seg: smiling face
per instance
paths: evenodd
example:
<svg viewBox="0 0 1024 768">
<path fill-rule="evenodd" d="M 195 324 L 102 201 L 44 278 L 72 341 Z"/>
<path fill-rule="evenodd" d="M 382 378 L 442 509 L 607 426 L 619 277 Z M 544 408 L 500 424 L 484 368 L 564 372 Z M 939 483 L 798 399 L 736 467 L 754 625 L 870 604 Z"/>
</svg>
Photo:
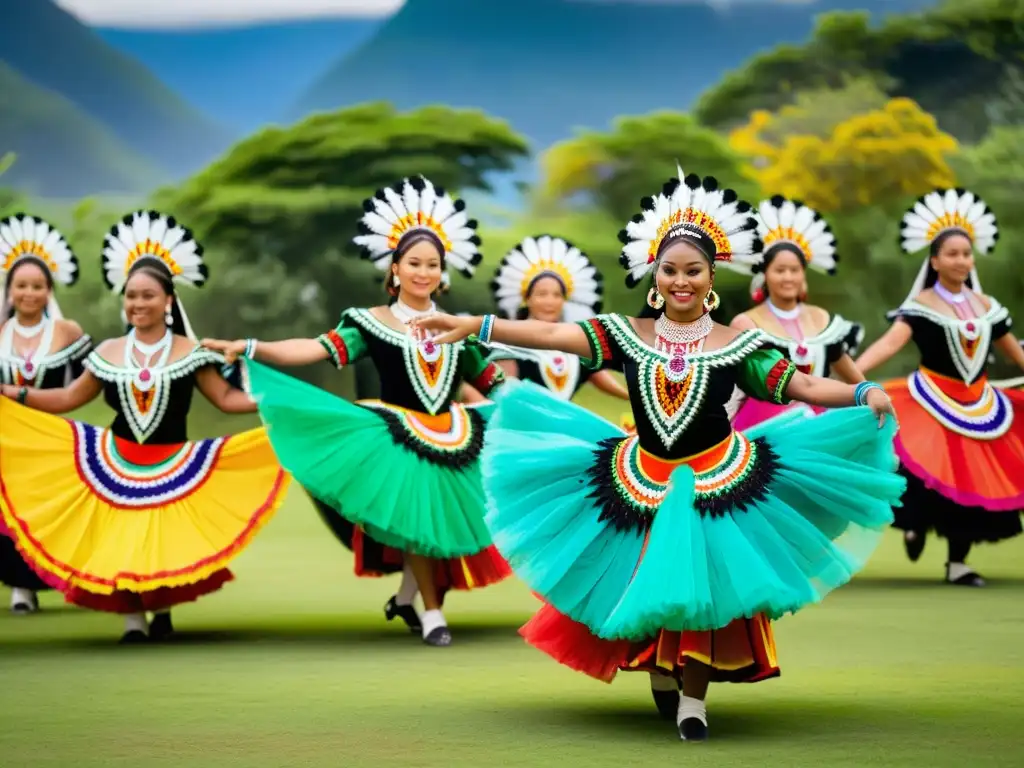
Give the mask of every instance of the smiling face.
<svg viewBox="0 0 1024 768">
<path fill-rule="evenodd" d="M 694 245 L 681 240 L 669 246 L 660 256 L 656 276 L 656 286 L 658 291 L 665 299 L 665 311 L 670 319 L 681 321 L 693 321 L 703 313 L 703 302 L 712 285 L 713 275 L 709 259 Z"/>
<path fill-rule="evenodd" d="M 564 287 L 558 279 L 552 276 L 545 276 L 536 279 L 531 285 L 526 301 L 526 305 L 530 318 L 547 322 L 557 322 L 561 320 L 565 299 Z"/>
<path fill-rule="evenodd" d="M 393 275 L 398 277 L 400 284 L 400 293 L 419 299 L 427 299 L 439 289 L 443 270 L 442 256 L 435 245 L 428 240 L 421 240 L 410 247 L 391 268 Z"/>
<path fill-rule="evenodd" d="M 786 249 L 778 252 L 773 256 L 765 270 L 765 282 L 769 297 L 777 301 L 790 302 L 799 300 L 804 288 L 806 276 L 804 266 L 800 259 L 793 251 Z"/>
<path fill-rule="evenodd" d="M 172 297 L 158 279 L 145 271 L 137 271 L 129 278 L 126 284 L 124 294 L 124 309 L 128 322 L 138 330 L 145 331 L 165 326 L 165 317 L 171 306 Z"/>
<path fill-rule="evenodd" d="M 17 265 L 10 275 L 7 285 L 9 300 L 17 316 L 24 318 L 38 318 L 43 312 L 51 295 L 52 285 L 48 273 L 38 264 L 31 261 L 26 261 Z"/>
<path fill-rule="evenodd" d="M 955 233 L 945 237 L 940 244 L 937 254 L 931 257 L 931 265 L 945 283 L 954 286 L 960 286 L 965 283 L 974 267 L 974 257 L 972 243 L 966 235 Z"/>
</svg>

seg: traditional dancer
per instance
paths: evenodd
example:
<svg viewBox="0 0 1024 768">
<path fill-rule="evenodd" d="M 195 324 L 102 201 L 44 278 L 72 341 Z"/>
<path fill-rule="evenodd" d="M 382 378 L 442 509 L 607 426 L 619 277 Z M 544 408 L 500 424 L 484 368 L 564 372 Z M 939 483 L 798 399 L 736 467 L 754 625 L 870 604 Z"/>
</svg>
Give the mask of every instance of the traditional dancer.
<svg viewBox="0 0 1024 768">
<path fill-rule="evenodd" d="M 892 518 L 890 508 L 903 490 L 892 449 L 891 405 L 880 386 L 866 382 L 854 386 L 801 373 L 775 349 L 761 330 L 739 331 L 713 323 L 709 313 L 719 302 L 713 287 L 716 264 L 748 258 L 759 249 L 748 207 L 714 181 L 680 173 L 625 229 L 623 259 L 631 286 L 655 273 L 647 301 L 662 312 L 656 320 L 608 314 L 578 324 L 431 316 L 416 321 L 417 328 L 442 333 L 436 341 L 451 344 L 470 334 L 516 346 L 564 350 L 588 359 L 591 365 L 620 364 L 624 369 L 638 432 L 633 437 L 594 415 L 527 382 L 503 392 L 492 415 L 482 459 L 490 528 L 500 551 L 527 585 L 549 603 L 521 630 L 527 641 L 560 662 L 606 682 L 620 670 L 644 670 L 684 681 L 676 720 L 681 738 L 699 740 L 708 735 L 704 696 L 711 680 L 756 681 L 778 674 L 770 621 L 815 602 L 858 572 Z M 750 395 L 781 404 L 794 399 L 825 407 L 868 405 L 806 418 L 773 419 L 745 434 L 732 430 L 724 407 L 737 383 Z"/>
<path fill-rule="evenodd" d="M 91 340 L 74 321 L 63 319 L 54 292 L 55 283 L 67 287 L 73 285 L 79 276 L 77 259 L 60 232 L 43 220 L 24 214 L 16 214 L 0 223 L 0 278 L 3 282 L 0 294 L 0 383 L 45 389 L 64 386 L 81 373 L 81 362 L 91 349 Z M 23 559 L 0 521 L 0 580 L 11 588 L 11 611 L 16 614 L 27 614 L 38 610 L 38 592 L 50 587 Z"/>
<path fill-rule="evenodd" d="M 124 294 L 124 312 L 131 329 L 125 337 L 104 341 L 85 361 L 85 372 L 69 387 L 43 390 L 4 385 L 0 402 L 0 511 L 20 551 L 37 571 L 59 580 L 67 601 L 90 609 L 125 614 L 125 644 L 165 638 L 173 631 L 169 608 L 221 588 L 232 576 L 226 564 L 243 550 L 281 504 L 288 483 L 262 428 L 223 438 L 187 441 L 186 421 L 195 387 L 224 413 L 251 413 L 256 407 L 243 391 L 231 388 L 218 369 L 224 358 L 197 346 L 173 283 L 203 285 L 207 272 L 192 233 L 160 213 L 140 211 L 125 217 L 106 237 L 103 274 L 112 291 Z M 102 394 L 117 416 L 106 430 L 50 415 L 78 409 Z M 147 631 L 145 611 L 156 613 Z"/>
<path fill-rule="evenodd" d="M 894 325 L 859 358 L 857 367 L 866 372 L 884 363 L 912 340 L 920 351 L 920 367 L 907 378 L 886 384 L 902 425 L 896 444 L 908 488 L 894 525 L 903 530 L 907 554 L 913 562 L 921 556 L 929 529 L 947 539 L 948 551 L 945 579 L 948 584 L 982 587 L 985 580 L 965 562 L 974 543 L 1002 541 L 1022 533 L 1019 510 L 1024 507 L 1024 422 L 1015 419 L 1015 410 L 1024 410 L 1024 392 L 991 387 L 985 370 L 993 346 L 1024 369 L 1024 352 L 1010 330 L 1011 320 L 1007 309 L 981 292 L 973 253 L 988 254 L 998 237 L 996 218 L 983 201 L 967 190 L 938 190 L 922 197 L 903 217 L 902 248 L 911 255 L 927 248 L 929 252 L 905 301 L 891 316 Z"/>
<path fill-rule="evenodd" d="M 774 347 L 783 353 L 804 373 L 825 378 L 834 372 L 846 383 L 857 384 L 865 379 L 849 356 L 863 334 L 863 326 L 852 323 L 819 307 L 806 304 L 806 271 L 808 267 L 834 276 L 838 260 L 833 233 L 825 220 L 813 209 L 790 201 L 779 195 L 760 202 L 757 209 L 757 232 L 764 249 L 750 265 L 754 275 L 751 286 L 751 297 L 757 306 L 736 316 L 730 325 L 741 330 L 760 328 Z M 732 424 L 736 430 L 744 430 L 778 414 L 787 407 L 807 408 L 803 403 L 784 406 L 743 396 Z"/>
<path fill-rule="evenodd" d="M 526 238 L 505 256 L 497 269 L 492 288 L 497 306 L 509 319 L 532 319 L 548 322 L 578 322 L 592 317 L 602 309 L 602 277 L 584 253 L 561 238 L 542 235 Z M 582 366 L 577 356 L 561 352 L 494 345 L 488 359 L 498 362 L 508 376 L 533 382 L 548 389 L 557 397 L 568 400 L 588 381 L 607 394 L 628 400 L 628 392 L 608 370 L 595 371 Z"/>
<path fill-rule="evenodd" d="M 397 298 L 391 305 L 345 311 L 337 328 L 315 338 L 272 342 L 203 340 L 204 346 L 223 351 L 230 362 L 237 354 L 276 365 L 305 365 L 330 358 L 339 368 L 365 355 L 372 359 L 381 379 L 381 399 L 354 404 L 256 363 L 250 365 L 250 383 L 280 461 L 312 495 L 359 527 L 354 536 L 367 536 L 399 553 L 414 575 L 426 611 L 418 618 L 423 641 L 432 646 L 448 646 L 452 637 L 441 608 L 438 586 L 441 568 L 456 588 L 482 587 L 504 579 L 511 571 L 493 547 L 484 520 L 484 500 L 478 465 L 484 427 L 484 409 L 453 402 L 463 379 L 485 395 L 504 378 L 500 368 L 486 360 L 476 343 L 437 344 L 429 340 L 419 343 L 408 333 L 409 322 L 437 310 L 431 297 L 448 281 L 446 269 L 451 266 L 470 277 L 480 259 L 474 221 L 467 218 L 462 201 L 454 200 L 424 178 L 413 178 L 384 189 L 366 202 L 361 235 L 356 238 L 366 257 L 388 272 L 384 283 Z M 414 594 L 399 594 L 386 605 L 387 616 L 398 615 L 415 627 Z M 352 540 L 357 551 L 366 543 Z"/>
</svg>

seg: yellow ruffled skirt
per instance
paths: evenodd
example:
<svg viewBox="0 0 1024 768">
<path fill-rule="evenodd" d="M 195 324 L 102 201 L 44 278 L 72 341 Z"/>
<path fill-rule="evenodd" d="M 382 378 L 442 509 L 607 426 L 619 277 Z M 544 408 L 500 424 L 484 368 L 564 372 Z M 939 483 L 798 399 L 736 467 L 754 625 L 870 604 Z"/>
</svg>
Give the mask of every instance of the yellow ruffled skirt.
<svg viewBox="0 0 1024 768">
<path fill-rule="evenodd" d="M 0 515 L 6 531 L 31 567 L 48 583 L 62 590 L 68 601 L 91 609 L 122 613 L 162 610 L 216 590 L 233 578 L 226 565 L 245 548 L 281 505 L 291 479 L 278 463 L 263 427 L 232 436 L 170 445 L 142 445 L 116 437 L 109 430 L 39 412 L 0 397 Z"/>
</svg>

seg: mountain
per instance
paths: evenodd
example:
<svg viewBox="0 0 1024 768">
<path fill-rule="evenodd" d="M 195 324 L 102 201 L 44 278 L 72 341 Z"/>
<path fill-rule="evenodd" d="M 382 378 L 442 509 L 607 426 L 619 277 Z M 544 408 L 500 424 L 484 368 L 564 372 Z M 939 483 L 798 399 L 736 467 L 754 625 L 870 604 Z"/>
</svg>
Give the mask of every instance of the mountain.
<svg viewBox="0 0 1024 768">
<path fill-rule="evenodd" d="M 570 135 L 576 127 L 605 128 L 616 115 L 644 113 L 657 109 L 687 109 L 704 89 L 759 50 L 804 39 L 811 33 L 815 14 L 832 10 L 860 8 L 876 13 L 914 10 L 934 4 L 928 0 L 819 0 L 815 2 L 750 2 L 727 4 L 610 0 L 518 0 L 503 5 L 501 13 L 481 0 L 409 0 L 367 43 L 335 64 L 297 100 L 290 113 L 293 119 L 313 111 L 384 98 L 404 109 L 435 102 L 480 108 L 509 122 L 539 149 Z"/>
<path fill-rule="evenodd" d="M 0 51 L 0 60 L 26 80 L 64 98 L 82 113 L 103 126 L 127 148 L 150 159 L 156 165 L 174 176 L 182 175 L 203 165 L 224 149 L 232 138 L 229 133 L 191 107 L 138 62 L 112 48 L 90 29 L 48 0 L 0 0 L 0 13 L 6 32 Z"/>
<path fill-rule="evenodd" d="M 248 133 L 266 124 L 279 120 L 295 100 L 338 58 L 346 55 L 372 37 L 382 23 L 381 19 L 346 18 L 286 23 L 267 23 L 248 27 L 177 30 L 146 30 L 96 29 L 97 34 L 109 45 L 139 61 L 192 104 L 224 125 L 241 133 Z"/>
<path fill-rule="evenodd" d="M 11 67 L 0 61 L 0 149 L 16 153 L 16 161 L 0 180 L 1 184 L 40 197 L 75 197 L 103 193 L 142 193 L 160 182 L 163 176 L 150 162 L 126 146 L 102 123 L 87 115 L 66 98 L 29 82 Z"/>
</svg>

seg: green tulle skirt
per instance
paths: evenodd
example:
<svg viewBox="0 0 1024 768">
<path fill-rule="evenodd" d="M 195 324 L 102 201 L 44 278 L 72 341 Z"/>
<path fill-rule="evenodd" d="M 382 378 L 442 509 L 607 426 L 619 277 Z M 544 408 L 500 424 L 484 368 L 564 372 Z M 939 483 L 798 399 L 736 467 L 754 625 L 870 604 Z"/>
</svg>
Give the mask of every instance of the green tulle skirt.
<svg viewBox="0 0 1024 768">
<path fill-rule="evenodd" d="M 370 400 L 355 404 L 261 364 L 248 363 L 249 385 L 279 461 L 309 493 L 331 506 L 344 511 L 345 518 L 363 527 L 369 536 L 387 546 L 428 557 L 447 558 L 475 555 L 491 545 L 491 537 L 484 521 L 485 505 L 479 463 L 488 408 L 452 405 L 445 425 L 422 414 Z"/>
<path fill-rule="evenodd" d="M 640 641 L 660 631 L 699 631 L 720 629 L 736 619 L 764 614 L 772 620 L 819 601 L 830 591 L 848 582 L 864 565 L 891 521 L 904 487 L 893 451 L 894 423 L 880 427 L 868 408 L 834 410 L 813 418 L 782 417 L 727 439 L 719 464 L 698 470 L 679 464 L 660 485 L 644 475 L 637 440 L 586 410 L 556 399 L 535 385 L 521 384 L 505 391 L 489 424 L 482 459 L 489 508 L 487 520 L 497 547 L 516 573 L 540 598 L 602 639 Z"/>
</svg>

